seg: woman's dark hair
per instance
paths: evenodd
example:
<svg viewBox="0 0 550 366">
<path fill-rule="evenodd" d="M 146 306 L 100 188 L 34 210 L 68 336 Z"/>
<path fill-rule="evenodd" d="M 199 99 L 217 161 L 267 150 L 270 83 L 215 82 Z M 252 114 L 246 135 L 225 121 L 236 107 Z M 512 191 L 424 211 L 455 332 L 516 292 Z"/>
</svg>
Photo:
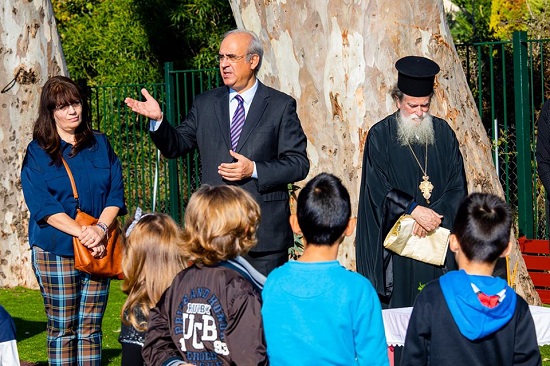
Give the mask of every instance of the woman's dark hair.
<svg viewBox="0 0 550 366">
<path fill-rule="evenodd" d="M 75 143 L 69 156 L 74 156 L 80 151 L 87 147 L 91 146 L 95 140 L 91 126 L 91 114 L 86 100 L 79 86 L 69 78 L 62 76 L 54 76 L 49 79 L 42 88 L 39 105 L 39 110 L 38 117 L 34 124 L 33 131 L 33 137 L 52 159 L 52 163 L 56 165 L 61 165 L 61 140 L 56 128 L 56 123 L 54 118 L 54 114 L 56 107 L 69 105 L 70 104 L 81 103 L 82 107 L 81 116 L 82 120 L 75 132 Z"/>
<path fill-rule="evenodd" d="M 466 257 L 470 260 L 485 263 L 494 263 L 506 249 L 509 243 L 511 230 L 512 218 L 509 207 L 506 202 L 496 195 L 485 193 L 472 193 L 463 200 L 458 209 L 453 228 L 453 233 L 458 239 L 460 246 Z"/>
</svg>

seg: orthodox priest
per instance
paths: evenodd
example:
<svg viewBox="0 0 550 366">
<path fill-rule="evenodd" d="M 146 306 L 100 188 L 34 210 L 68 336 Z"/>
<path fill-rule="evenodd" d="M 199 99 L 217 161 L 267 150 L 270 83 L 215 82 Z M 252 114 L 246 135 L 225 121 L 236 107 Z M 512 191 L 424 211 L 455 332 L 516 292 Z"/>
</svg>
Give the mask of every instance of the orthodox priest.
<svg viewBox="0 0 550 366">
<path fill-rule="evenodd" d="M 435 76 L 441 70 L 434 61 L 423 57 L 409 56 L 397 60 L 395 66 L 398 71 L 398 81 L 391 94 L 396 103 L 398 110 L 377 123 L 369 130 L 364 150 L 361 187 L 359 201 L 356 246 L 357 271 L 369 278 L 376 290 L 384 308 L 408 307 L 412 305 L 422 286 L 449 270 L 456 269 L 456 263 L 451 252 L 447 252 L 445 262 L 442 266 L 436 266 L 398 255 L 384 249 L 383 242 L 386 235 L 402 214 L 410 214 L 414 220 L 413 234 L 422 238 L 440 226 L 450 229 L 460 202 L 467 192 L 463 161 L 455 134 L 445 120 L 432 116 L 429 112 Z"/>
</svg>

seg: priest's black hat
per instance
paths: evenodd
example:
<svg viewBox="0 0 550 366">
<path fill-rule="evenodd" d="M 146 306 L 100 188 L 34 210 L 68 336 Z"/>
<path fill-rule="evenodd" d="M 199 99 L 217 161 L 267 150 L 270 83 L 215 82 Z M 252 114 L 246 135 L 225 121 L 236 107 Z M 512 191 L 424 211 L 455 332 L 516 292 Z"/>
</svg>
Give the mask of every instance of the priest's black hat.
<svg viewBox="0 0 550 366">
<path fill-rule="evenodd" d="M 395 66 L 398 71 L 398 81 L 397 86 L 406 95 L 417 97 L 423 97 L 431 95 L 433 91 L 433 87 L 435 75 L 441 70 L 437 63 L 427 58 L 418 56 L 407 56 L 400 59 L 396 62 Z"/>
</svg>

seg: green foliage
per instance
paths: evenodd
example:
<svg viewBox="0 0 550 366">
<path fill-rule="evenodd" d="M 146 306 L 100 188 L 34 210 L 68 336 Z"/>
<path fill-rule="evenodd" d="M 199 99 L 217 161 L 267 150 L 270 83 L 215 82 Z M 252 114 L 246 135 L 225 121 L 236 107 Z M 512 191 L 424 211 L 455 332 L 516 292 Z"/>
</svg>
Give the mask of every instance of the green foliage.
<svg viewBox="0 0 550 366">
<path fill-rule="evenodd" d="M 230 29 L 235 28 L 235 24 L 228 0 L 175 0 L 176 6 L 170 17 L 172 23 L 178 31 L 185 36 L 185 40 L 193 57 L 190 64 L 193 68 L 198 69 L 218 67 L 215 57 L 218 51 L 222 35 Z"/>
<path fill-rule="evenodd" d="M 53 8 L 58 25 L 62 27 L 68 24 L 83 15 L 92 13 L 92 9 L 99 4 L 103 0 L 53 0 L 52 2 Z"/>
<path fill-rule="evenodd" d="M 303 242 L 302 239 L 302 235 L 294 234 L 294 237 L 293 246 L 288 249 L 289 258 L 292 259 L 297 260 L 303 254 L 304 248 Z"/>
<path fill-rule="evenodd" d="M 527 6 L 525 1 L 511 0 L 493 0 L 491 10 L 492 8 L 490 19 L 489 26 L 496 38 L 500 40 L 510 40 L 514 31 L 523 31 L 527 30 L 527 25 L 526 21 L 527 15 Z"/>
<path fill-rule="evenodd" d="M 528 9 L 529 14 L 533 17 L 536 17 L 541 15 L 546 12 L 546 10 L 550 4 L 550 0 L 527 0 L 526 5 Z"/>
<path fill-rule="evenodd" d="M 460 10 L 455 13 L 448 13 L 446 16 L 455 43 L 465 43 L 483 41 L 489 41 L 493 39 L 493 34 L 489 27 L 489 22 L 491 14 L 491 0 L 452 0 L 453 4 L 457 6 Z"/>
<path fill-rule="evenodd" d="M 85 79 L 89 85 L 109 85 L 145 82 L 158 82 L 162 80 L 164 62 L 174 62 L 175 69 L 218 67 L 215 59 L 221 38 L 226 31 L 235 27 L 229 2 L 223 0 L 52 0 L 55 14 L 66 60 L 71 77 L 76 80 Z"/>
<path fill-rule="evenodd" d="M 484 42 L 502 40 L 511 40 L 513 31 L 529 31 L 529 38 L 550 38 L 550 13 L 546 11 L 550 4 L 550 0 L 452 0 L 453 4 L 460 8 L 459 12 L 447 13 L 447 19 L 451 32 L 456 43 Z"/>
<path fill-rule="evenodd" d="M 159 81 L 162 75 L 159 63 L 149 44 L 147 35 L 141 23 L 133 0 L 105 0 L 88 2 L 80 0 L 64 1 L 58 1 L 54 0 L 56 13 L 59 23 L 58 27 L 66 60 L 71 77 L 76 80 L 85 78 L 89 85 L 101 85 L 123 83 L 134 83 L 140 81 Z"/>
<path fill-rule="evenodd" d="M 550 12 L 546 11 L 550 5 L 550 0 L 528 0 L 527 3 L 529 19 L 527 20 L 528 24 L 529 34 L 531 38 L 539 39 L 546 38 L 550 38 Z"/>
<path fill-rule="evenodd" d="M 293 246 L 288 249 L 289 258 L 296 260 L 302 255 L 304 250 L 303 237 L 302 235 L 294 233 L 293 239 Z M 291 214 L 296 214 L 298 191 L 302 188 L 294 184 L 290 183 L 288 185 L 288 190 L 290 198 L 290 208 Z"/>
</svg>

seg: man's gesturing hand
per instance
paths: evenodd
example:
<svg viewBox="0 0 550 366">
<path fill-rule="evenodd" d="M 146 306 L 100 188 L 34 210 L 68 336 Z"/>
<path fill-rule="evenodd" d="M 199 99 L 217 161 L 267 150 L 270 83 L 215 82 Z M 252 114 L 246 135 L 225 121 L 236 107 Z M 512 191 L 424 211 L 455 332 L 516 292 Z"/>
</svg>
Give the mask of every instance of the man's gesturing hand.
<svg viewBox="0 0 550 366">
<path fill-rule="evenodd" d="M 134 99 L 127 97 L 124 101 L 128 107 L 132 109 L 132 111 L 154 120 L 160 120 L 163 116 L 162 111 L 158 103 L 148 92 L 144 87 L 141 91 L 142 95 L 146 98 L 145 102 L 138 101 Z"/>
</svg>

